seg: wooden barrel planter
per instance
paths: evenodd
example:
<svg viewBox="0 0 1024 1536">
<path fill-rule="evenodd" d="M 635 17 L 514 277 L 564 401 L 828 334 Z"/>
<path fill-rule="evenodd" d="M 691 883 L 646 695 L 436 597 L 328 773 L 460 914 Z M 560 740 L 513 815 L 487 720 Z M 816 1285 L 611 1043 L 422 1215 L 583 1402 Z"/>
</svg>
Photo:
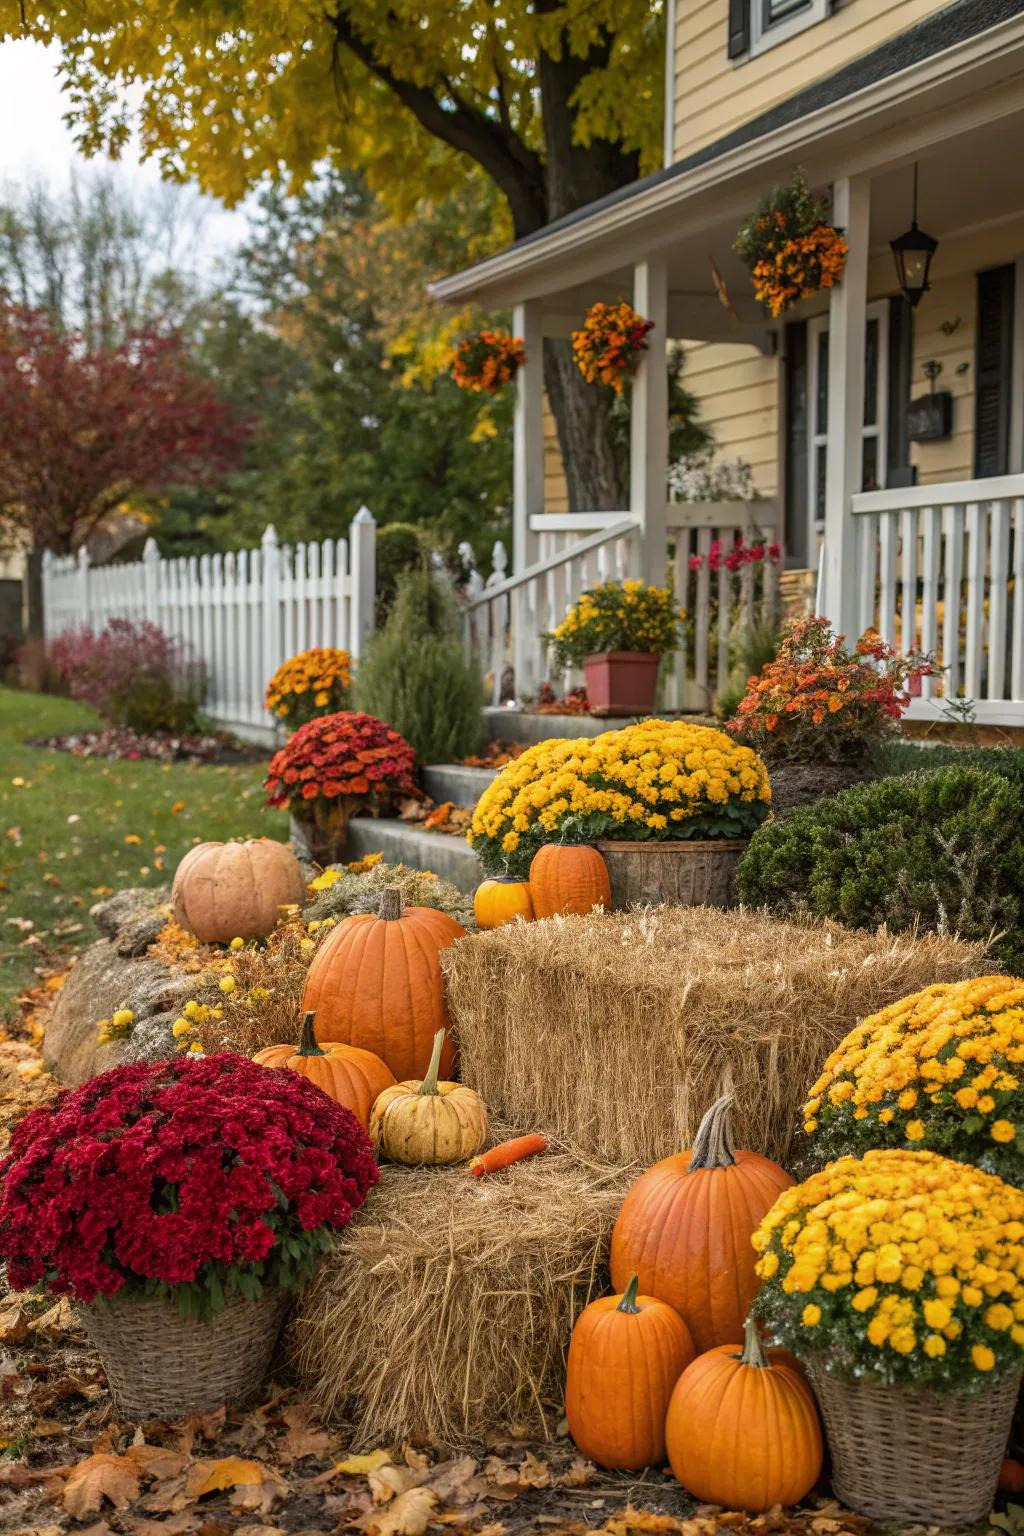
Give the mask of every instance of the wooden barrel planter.
<svg viewBox="0 0 1024 1536">
<path fill-rule="evenodd" d="M 748 847 L 747 839 L 717 839 L 697 841 L 632 841 L 606 840 L 596 843 L 609 871 L 613 910 L 650 905 L 708 906 L 725 907 L 731 904 L 732 885 L 737 864 Z"/>
</svg>

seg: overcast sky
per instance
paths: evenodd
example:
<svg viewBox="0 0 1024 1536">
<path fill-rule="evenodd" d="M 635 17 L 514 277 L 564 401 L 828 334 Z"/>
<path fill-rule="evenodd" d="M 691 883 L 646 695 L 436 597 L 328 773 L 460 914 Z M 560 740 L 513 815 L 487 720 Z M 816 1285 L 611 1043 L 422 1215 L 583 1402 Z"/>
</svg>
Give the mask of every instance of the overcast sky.
<svg viewBox="0 0 1024 1536">
<path fill-rule="evenodd" d="M 55 70 L 56 53 L 32 41 L 0 42 L 0 184 L 44 179 L 55 191 L 67 185 L 71 172 L 110 162 L 85 161 L 75 151 L 71 134 L 63 122 L 65 106 Z M 204 230 L 210 248 L 221 250 L 238 242 L 245 234 L 245 215 L 239 211 L 229 211 L 209 199 Z M 141 164 L 136 153 L 126 152 L 118 163 L 118 169 L 136 185 L 158 183 L 160 175 L 154 163 Z"/>
</svg>

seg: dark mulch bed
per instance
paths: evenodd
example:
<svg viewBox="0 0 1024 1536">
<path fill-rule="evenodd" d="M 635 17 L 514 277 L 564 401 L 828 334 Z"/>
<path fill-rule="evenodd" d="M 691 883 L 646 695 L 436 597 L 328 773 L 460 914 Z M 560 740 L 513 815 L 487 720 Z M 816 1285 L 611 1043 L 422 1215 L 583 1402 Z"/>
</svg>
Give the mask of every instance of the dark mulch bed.
<svg viewBox="0 0 1024 1536">
<path fill-rule="evenodd" d="M 773 795 L 771 808 L 776 812 L 811 803 L 823 798 L 830 797 L 851 786 L 879 776 L 878 769 L 870 763 L 856 764 L 814 764 L 790 763 L 771 768 L 769 772 Z"/>
<path fill-rule="evenodd" d="M 184 760 L 212 764 L 230 764 L 265 760 L 269 754 L 265 749 L 240 741 L 226 732 L 211 734 L 180 734 L 161 732 L 140 734 L 124 728 L 110 727 L 102 729 L 46 738 L 30 738 L 27 745 L 66 752 L 79 757 L 132 761 L 147 759 L 167 762 Z"/>
</svg>

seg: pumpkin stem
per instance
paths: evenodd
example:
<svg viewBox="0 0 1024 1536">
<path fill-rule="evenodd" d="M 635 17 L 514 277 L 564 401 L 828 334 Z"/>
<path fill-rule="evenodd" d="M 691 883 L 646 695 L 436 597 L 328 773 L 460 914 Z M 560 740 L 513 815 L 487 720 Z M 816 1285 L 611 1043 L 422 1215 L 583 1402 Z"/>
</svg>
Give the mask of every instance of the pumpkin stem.
<svg viewBox="0 0 1024 1536">
<path fill-rule="evenodd" d="M 436 1095 L 438 1090 L 438 1077 L 441 1057 L 446 1031 L 443 1027 L 435 1033 L 433 1047 L 427 1074 L 421 1082 L 419 1090 L 420 1095 Z"/>
<path fill-rule="evenodd" d="M 741 1364 L 760 1369 L 770 1368 L 771 1364 L 764 1350 L 756 1324 L 753 1318 L 748 1316 L 744 1325 L 744 1344 L 742 1352 L 739 1357 Z"/>
<path fill-rule="evenodd" d="M 404 905 L 400 890 L 396 887 L 387 887 L 382 890 L 378 910 L 378 917 L 385 921 L 392 921 L 400 919 L 403 915 Z"/>
<path fill-rule="evenodd" d="M 693 1172 L 700 1169 L 728 1167 L 735 1163 L 734 1149 L 731 1136 L 730 1113 L 734 1099 L 730 1092 L 719 1097 L 709 1108 L 700 1122 L 691 1153 L 688 1172 Z"/>
<path fill-rule="evenodd" d="M 304 1057 L 310 1057 L 323 1056 L 327 1054 L 319 1046 L 316 1040 L 314 1027 L 316 1014 L 314 1010 L 305 1011 L 301 1025 L 300 1036 L 295 1054 Z"/>
<path fill-rule="evenodd" d="M 638 1316 L 642 1309 L 636 1304 L 639 1284 L 639 1275 L 634 1272 L 616 1309 L 620 1312 Z"/>
</svg>

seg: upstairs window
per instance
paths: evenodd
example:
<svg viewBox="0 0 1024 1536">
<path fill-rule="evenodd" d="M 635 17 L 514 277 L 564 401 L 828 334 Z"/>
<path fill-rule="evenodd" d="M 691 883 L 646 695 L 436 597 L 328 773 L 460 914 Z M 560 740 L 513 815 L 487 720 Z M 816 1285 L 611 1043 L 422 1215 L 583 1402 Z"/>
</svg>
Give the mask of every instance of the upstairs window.
<svg viewBox="0 0 1024 1536">
<path fill-rule="evenodd" d="M 729 58 L 752 57 L 784 41 L 826 17 L 831 8 L 830 0 L 729 0 L 728 53 Z"/>
</svg>

